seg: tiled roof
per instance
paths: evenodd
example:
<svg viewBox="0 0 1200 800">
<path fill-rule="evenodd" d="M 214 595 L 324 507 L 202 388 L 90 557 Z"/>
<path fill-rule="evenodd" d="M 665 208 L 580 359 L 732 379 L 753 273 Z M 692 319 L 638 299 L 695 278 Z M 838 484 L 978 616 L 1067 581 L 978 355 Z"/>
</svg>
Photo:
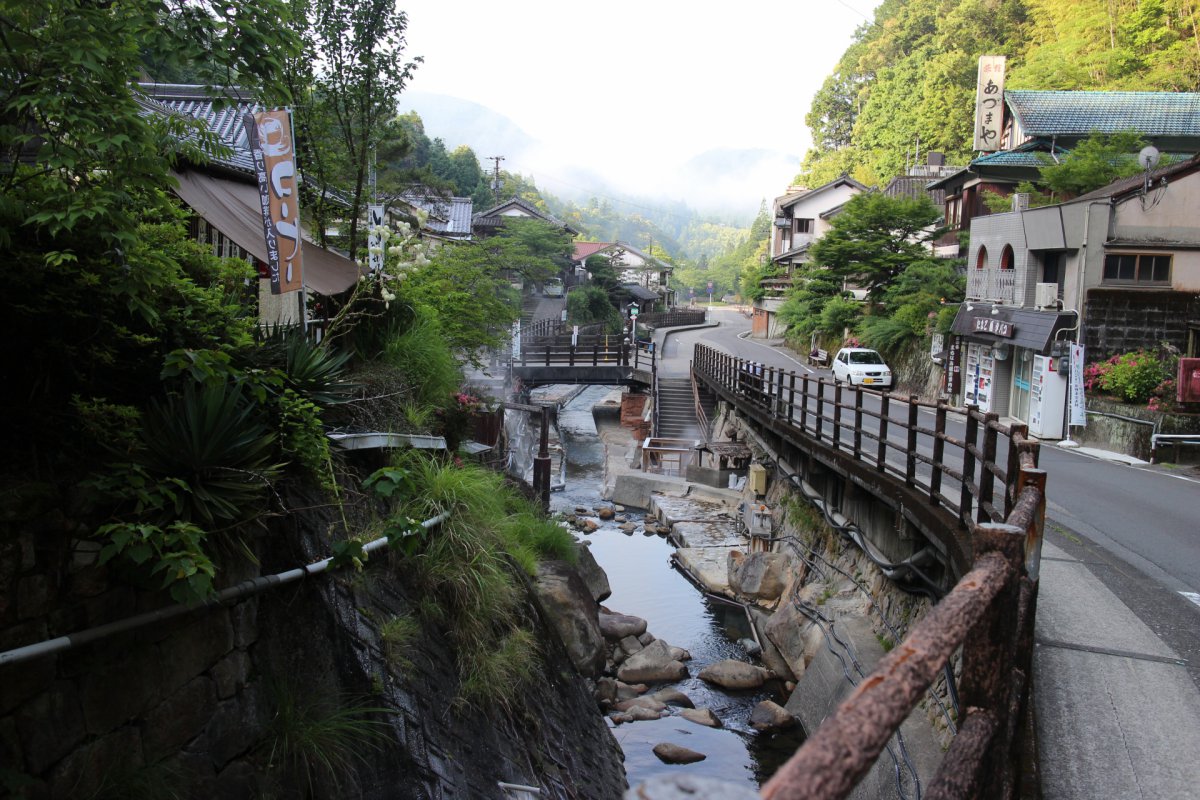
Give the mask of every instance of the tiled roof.
<svg viewBox="0 0 1200 800">
<path fill-rule="evenodd" d="M 444 197 L 429 192 L 410 189 L 399 195 L 403 201 L 426 212 L 430 215 L 425 227 L 432 231 L 453 236 L 467 236 L 471 233 L 473 200 L 468 197 Z"/>
<path fill-rule="evenodd" d="M 214 163 L 253 175 L 253 162 L 250 155 L 242 120 L 245 114 L 259 110 L 262 106 L 237 87 L 229 87 L 223 91 L 227 104 L 214 102 L 214 98 L 201 86 L 176 84 L 138 83 L 135 90 L 142 95 L 142 106 L 150 111 L 174 113 L 202 121 L 213 132 L 233 151 L 229 156 L 213 157 Z"/>
<path fill-rule="evenodd" d="M 1200 93 L 1008 90 L 1004 93 L 1006 101 L 1026 135 L 1047 137 L 1056 136 L 1085 136 L 1094 131 L 1112 133 L 1134 129 L 1148 137 L 1200 137 Z"/>
<path fill-rule="evenodd" d="M 604 242 L 586 242 L 576 241 L 574 244 L 574 252 L 572 256 L 572 260 L 578 262 L 582 261 L 606 248 L 610 247 L 614 243 Z"/>
<path fill-rule="evenodd" d="M 530 203 L 515 196 L 489 209 L 480 212 L 473 215 L 473 226 L 494 227 L 503 222 L 506 217 L 502 212 L 507 209 L 515 207 L 522 209 L 530 216 L 542 219 L 555 225 L 577 233 L 572 227 L 549 214 L 541 211 Z"/>
</svg>

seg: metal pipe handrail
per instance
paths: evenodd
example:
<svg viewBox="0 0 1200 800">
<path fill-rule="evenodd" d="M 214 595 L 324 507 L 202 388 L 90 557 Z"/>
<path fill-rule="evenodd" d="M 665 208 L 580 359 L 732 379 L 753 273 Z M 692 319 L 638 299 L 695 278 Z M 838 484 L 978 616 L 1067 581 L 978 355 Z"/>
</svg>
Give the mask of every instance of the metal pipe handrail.
<svg viewBox="0 0 1200 800">
<path fill-rule="evenodd" d="M 330 557 L 284 572 L 250 579 L 217 592 L 209 598 L 185 604 L 177 604 L 44 641 L 0 652 L 0 666 L 17 663 L 64 651 L 117 634 L 199 611 L 208 611 L 301 579 L 327 571 L 335 560 Z M 381 537 L 363 545 L 363 552 L 370 553 L 388 545 L 388 537 Z M 450 515 L 445 512 L 419 524 L 427 530 L 446 520 Z"/>
</svg>

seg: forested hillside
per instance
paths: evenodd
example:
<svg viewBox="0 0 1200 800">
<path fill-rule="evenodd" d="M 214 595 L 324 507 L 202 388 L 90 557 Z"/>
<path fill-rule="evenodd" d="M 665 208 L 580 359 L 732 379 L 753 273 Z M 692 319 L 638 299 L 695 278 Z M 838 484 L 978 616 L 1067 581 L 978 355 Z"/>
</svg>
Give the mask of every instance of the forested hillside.
<svg viewBox="0 0 1200 800">
<path fill-rule="evenodd" d="M 969 161 L 977 60 L 983 53 L 1008 56 L 1007 88 L 1015 89 L 1196 91 L 1200 86 L 1200 9 L 1196 0 L 884 0 L 871 23 L 864 24 L 816 96 L 807 119 L 815 142 L 796 182 L 815 187 L 845 172 L 869 185 L 877 185 L 902 172 L 920 142 L 920 151 L 941 150 L 953 164 Z"/>
</svg>

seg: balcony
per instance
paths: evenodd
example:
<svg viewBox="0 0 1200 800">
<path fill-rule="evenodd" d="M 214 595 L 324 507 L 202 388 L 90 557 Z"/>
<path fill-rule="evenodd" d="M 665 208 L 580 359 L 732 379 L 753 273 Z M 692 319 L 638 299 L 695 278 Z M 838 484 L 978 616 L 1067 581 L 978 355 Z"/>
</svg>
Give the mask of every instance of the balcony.
<svg viewBox="0 0 1200 800">
<path fill-rule="evenodd" d="M 1015 271 L 1010 269 L 973 269 L 968 271 L 966 296 L 970 299 L 996 301 L 1011 305 L 1017 304 L 1015 285 Z"/>
</svg>

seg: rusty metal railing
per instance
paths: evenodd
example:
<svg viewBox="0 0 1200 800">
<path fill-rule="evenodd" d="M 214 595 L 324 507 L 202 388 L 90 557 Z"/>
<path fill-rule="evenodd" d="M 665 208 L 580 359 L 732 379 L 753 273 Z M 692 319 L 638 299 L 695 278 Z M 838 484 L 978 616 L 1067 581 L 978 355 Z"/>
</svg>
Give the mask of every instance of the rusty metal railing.
<svg viewBox="0 0 1200 800">
<path fill-rule="evenodd" d="M 969 545 L 970 567 L 946 596 L 927 614 L 762 788 L 761 796 L 770 800 L 837 800 L 846 796 L 869 769 L 955 651 L 962 647 L 961 707 L 965 715 L 938 772 L 923 796 L 928 799 L 1013 797 L 1017 732 L 1028 694 L 1039 562 L 1045 515 L 1045 473 L 1037 468 L 1038 444 L 1027 438 L 1025 426 L 1001 426 L 995 415 L 968 410 L 961 440 L 946 433 L 948 406 L 872 392 L 843 387 L 767 367 L 762 374 L 748 372 L 746 362 L 698 344 L 692 372 L 728 400 L 763 419 L 802 446 L 816 444 L 849 455 L 910 488 L 919 488 L 927 502 L 951 510 L 962 531 L 946 530 L 946 539 L 965 537 Z M 933 414 L 933 428 L 919 422 L 922 409 Z M 1007 448 L 1002 469 L 998 455 L 1001 443 Z M 957 493 L 945 485 L 947 478 L 958 487 Z"/>
</svg>

